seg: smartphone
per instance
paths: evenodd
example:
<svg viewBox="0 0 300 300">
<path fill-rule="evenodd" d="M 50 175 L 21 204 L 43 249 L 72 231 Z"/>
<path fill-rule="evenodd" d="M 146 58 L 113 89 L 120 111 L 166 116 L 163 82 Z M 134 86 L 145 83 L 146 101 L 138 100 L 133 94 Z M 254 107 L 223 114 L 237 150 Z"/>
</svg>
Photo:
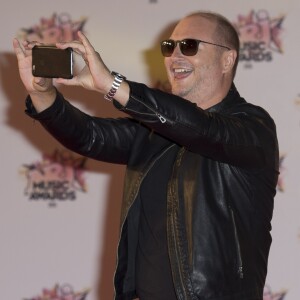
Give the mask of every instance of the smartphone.
<svg viewBox="0 0 300 300">
<path fill-rule="evenodd" d="M 32 50 L 32 72 L 33 76 L 37 77 L 54 78 L 60 78 L 71 79 L 73 76 L 73 52 L 72 48 L 60 49 L 54 46 L 50 45 L 40 45 L 38 46 L 34 46 Z"/>
</svg>

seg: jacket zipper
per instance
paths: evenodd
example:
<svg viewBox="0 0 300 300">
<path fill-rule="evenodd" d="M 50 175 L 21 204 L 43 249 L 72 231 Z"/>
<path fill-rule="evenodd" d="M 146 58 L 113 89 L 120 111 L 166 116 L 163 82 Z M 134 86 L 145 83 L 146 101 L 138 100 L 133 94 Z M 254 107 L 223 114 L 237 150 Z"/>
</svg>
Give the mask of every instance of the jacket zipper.
<svg viewBox="0 0 300 300">
<path fill-rule="evenodd" d="M 158 113 L 158 112 L 151 107 L 146 104 L 133 96 L 132 97 L 133 99 L 138 102 L 145 106 L 147 108 L 151 111 L 157 116 L 161 123 L 166 123 L 168 121 L 172 124 L 173 122 L 169 120 L 167 120 L 167 118 Z M 133 110 L 125 108 L 126 110 L 131 111 L 135 113 L 137 113 L 141 115 L 146 115 L 153 116 L 149 113 L 143 113 Z"/>
<path fill-rule="evenodd" d="M 171 225 L 173 229 L 174 234 L 169 235 L 174 238 L 172 238 L 174 245 L 175 256 L 178 258 L 180 257 L 179 252 L 180 251 L 178 248 L 178 232 L 176 229 L 176 217 L 174 213 L 172 213 L 171 220 Z M 182 299 L 186 300 L 190 299 L 186 293 L 186 291 L 184 281 L 182 276 L 183 272 L 182 269 L 182 265 L 181 263 L 177 264 L 179 265 L 180 270 L 178 273 L 181 289 L 182 294 L 177 296 L 180 298 L 178 299 Z M 181 160 L 185 151 L 185 150 L 183 147 L 180 153 L 180 157 L 179 159 Z M 171 189 L 172 197 L 175 197 L 175 192 L 173 186 Z M 173 179 L 173 174 L 172 177 Z"/>
<path fill-rule="evenodd" d="M 238 270 L 237 272 L 240 278 L 243 279 L 244 275 L 243 270 L 243 265 L 241 251 L 240 244 L 237 231 L 235 218 L 234 213 L 231 207 L 230 206 L 230 211 L 233 225 L 234 231 L 235 242 L 237 254 L 238 264 Z"/>
<path fill-rule="evenodd" d="M 146 176 L 150 170 L 154 165 L 158 159 L 159 159 L 170 149 L 176 145 L 174 144 L 172 144 L 166 148 L 151 164 L 150 166 L 144 174 L 140 181 L 139 188 L 141 185 L 141 184 Z M 137 199 L 137 196 L 139 189 L 138 187 L 136 194 L 134 195 L 134 199 L 128 209 L 127 212 L 129 211 L 135 201 L 136 197 Z M 128 215 L 128 212 L 127 214 L 124 218 L 124 220 L 120 228 L 120 234 L 122 234 L 124 224 L 126 219 Z M 115 269 L 114 275 L 113 278 L 115 278 L 116 273 L 118 266 L 118 264 Z M 119 248 L 120 242 L 121 238 L 120 237 L 118 242 L 117 249 L 118 250 Z M 118 251 L 117 251 L 117 262 L 119 262 Z M 114 295 L 116 295 L 115 285 L 114 288 Z"/>
</svg>

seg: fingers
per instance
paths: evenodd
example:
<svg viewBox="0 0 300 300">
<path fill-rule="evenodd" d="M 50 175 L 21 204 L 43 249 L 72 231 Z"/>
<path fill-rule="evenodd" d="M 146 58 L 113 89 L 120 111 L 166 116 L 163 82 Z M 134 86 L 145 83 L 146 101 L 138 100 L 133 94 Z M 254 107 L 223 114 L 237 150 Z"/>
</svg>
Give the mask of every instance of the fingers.
<svg viewBox="0 0 300 300">
<path fill-rule="evenodd" d="M 90 55 L 92 51 L 94 53 L 95 51 L 93 47 L 85 35 L 80 31 L 78 31 L 78 34 L 79 38 L 84 46 L 86 50 L 87 49 L 89 53 Z"/>
<path fill-rule="evenodd" d="M 40 46 L 45 44 L 35 41 L 30 41 L 24 40 L 22 43 L 23 46 L 25 50 L 31 50 L 36 46 Z"/>
<path fill-rule="evenodd" d="M 33 79 L 35 84 L 39 85 L 40 86 L 44 86 L 46 83 L 46 78 L 38 77 L 34 77 Z"/>
<path fill-rule="evenodd" d="M 83 53 L 85 53 L 85 49 L 83 45 L 80 41 L 74 40 L 76 41 L 66 42 L 62 42 L 56 43 L 56 46 L 61 49 L 71 48 L 77 53 L 81 55 Z"/>
<path fill-rule="evenodd" d="M 81 56 L 87 66 L 89 66 L 92 61 L 95 62 L 96 60 L 101 61 L 100 55 L 96 52 L 91 44 L 87 38 L 82 32 L 78 31 L 78 40 L 70 41 L 72 42 L 57 43 L 56 46 L 61 49 L 65 49 L 69 47 L 71 47 L 75 53 Z"/>
<path fill-rule="evenodd" d="M 22 41 L 22 42 L 15 38 L 14 40 L 13 38 L 13 45 L 15 53 L 17 57 L 17 59 L 19 63 L 19 65 L 22 64 L 23 66 L 23 63 L 22 62 L 26 60 L 27 57 L 31 56 L 31 49 L 28 48 L 28 42 L 26 41 Z"/>
<path fill-rule="evenodd" d="M 22 48 L 19 40 L 15 38 L 13 40 L 13 44 L 14 50 L 16 54 L 18 59 L 21 59 L 25 57 L 25 54 Z"/>
<path fill-rule="evenodd" d="M 53 83 L 51 78 L 35 77 L 33 77 L 33 86 L 36 91 L 41 92 L 45 92 L 51 90 L 53 87 Z"/>
<path fill-rule="evenodd" d="M 77 78 L 78 77 L 73 77 L 72 79 L 56 78 L 54 80 L 55 83 L 71 86 L 78 85 Z"/>
<path fill-rule="evenodd" d="M 78 31 L 78 34 L 79 40 L 72 41 L 72 42 L 63 43 L 59 43 L 56 45 L 60 48 L 64 49 L 68 47 L 71 47 L 77 53 L 83 56 L 86 54 L 87 55 L 96 53 L 92 45 L 84 34 L 80 31 Z"/>
<path fill-rule="evenodd" d="M 34 46 L 36 45 L 40 45 L 42 44 L 35 41 L 30 42 L 25 40 L 21 41 L 20 41 L 16 38 L 13 39 L 13 44 L 14 50 L 16 54 L 18 59 L 24 58 L 29 55 L 31 55 L 31 51 Z"/>
</svg>

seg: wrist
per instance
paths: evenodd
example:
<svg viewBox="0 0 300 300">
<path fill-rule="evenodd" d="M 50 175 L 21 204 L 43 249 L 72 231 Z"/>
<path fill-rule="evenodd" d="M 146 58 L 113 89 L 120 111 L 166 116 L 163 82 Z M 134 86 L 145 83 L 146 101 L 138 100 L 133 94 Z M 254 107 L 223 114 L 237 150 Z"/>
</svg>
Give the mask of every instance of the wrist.
<svg viewBox="0 0 300 300">
<path fill-rule="evenodd" d="M 109 90 L 105 96 L 104 95 L 104 99 L 109 100 L 107 101 L 112 101 L 118 90 L 124 80 L 126 80 L 126 77 L 120 74 L 121 73 L 111 72 L 111 76 L 112 74 L 114 77 L 113 81 Z"/>
<path fill-rule="evenodd" d="M 56 98 L 57 94 L 57 91 L 55 87 L 53 85 L 50 89 L 43 91 L 38 91 L 32 92 L 29 94 L 32 101 L 32 103 L 38 113 L 46 109 L 51 106 L 54 102 Z"/>
</svg>

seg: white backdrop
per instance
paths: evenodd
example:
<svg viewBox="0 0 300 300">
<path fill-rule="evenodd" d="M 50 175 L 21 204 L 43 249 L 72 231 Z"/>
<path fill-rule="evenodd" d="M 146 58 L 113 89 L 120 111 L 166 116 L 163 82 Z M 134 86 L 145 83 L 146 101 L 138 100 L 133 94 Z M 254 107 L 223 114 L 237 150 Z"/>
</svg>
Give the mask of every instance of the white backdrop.
<svg viewBox="0 0 300 300">
<path fill-rule="evenodd" d="M 300 136 L 299 132 L 300 102 L 299 68 L 300 38 L 299 34 L 300 4 L 298 0 L 275 1 L 259 0 L 252 1 L 224 0 L 205 1 L 179 0 L 132 0 L 40 1 L 32 0 L 22 1 L 12 0 L 1 3 L 0 14 L 0 114 L 1 162 L 0 239 L 0 298 L 8 300 L 34 299 L 87 300 L 112 299 L 113 291 L 112 284 L 118 233 L 120 205 L 124 167 L 87 160 L 67 151 L 42 129 L 38 123 L 33 121 L 24 114 L 24 101 L 26 94 L 18 76 L 16 61 L 12 48 L 12 38 L 21 34 L 26 38 L 42 38 L 49 42 L 62 36 L 66 38 L 81 25 L 109 68 L 126 75 L 128 79 L 163 88 L 167 85 L 158 43 L 161 38 L 167 35 L 170 27 L 174 22 L 188 13 L 201 9 L 217 11 L 224 15 L 238 27 L 243 45 L 242 55 L 235 82 L 241 94 L 248 101 L 262 106 L 268 110 L 277 123 L 280 151 L 282 157 L 281 172 L 275 204 L 272 233 L 273 237 L 266 288 L 265 300 L 300 300 L 300 226 L 299 213 L 300 209 L 299 160 Z M 97 94 L 77 88 L 61 88 L 66 97 L 86 112 L 101 116 L 120 116 L 109 103 L 105 102 Z"/>
</svg>

